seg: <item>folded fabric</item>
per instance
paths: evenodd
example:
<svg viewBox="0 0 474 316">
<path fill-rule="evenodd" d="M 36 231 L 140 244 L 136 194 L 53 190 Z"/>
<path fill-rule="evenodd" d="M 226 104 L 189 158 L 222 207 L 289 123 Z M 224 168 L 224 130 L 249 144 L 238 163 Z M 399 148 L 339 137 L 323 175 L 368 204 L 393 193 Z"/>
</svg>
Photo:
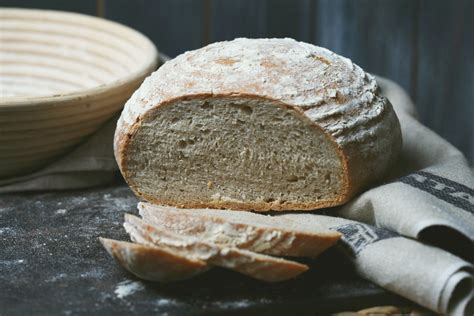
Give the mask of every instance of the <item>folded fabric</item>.
<svg viewBox="0 0 474 316">
<path fill-rule="evenodd" d="M 391 182 L 374 187 L 365 192 L 331 214 L 359 221 L 394 231 L 402 235 L 423 240 L 449 251 L 470 261 L 474 261 L 474 175 L 463 155 L 453 146 L 415 119 L 416 112 L 413 103 L 403 89 L 389 80 L 377 78 L 382 91 L 389 99 L 393 105 L 401 124 L 403 139 L 403 146 L 401 156 L 390 177 Z"/>
<path fill-rule="evenodd" d="M 308 229 L 312 227 L 331 229 L 339 231 L 343 236 L 338 246 L 343 253 L 352 261 L 358 274 L 386 289 L 394 292 L 434 311 L 451 315 L 472 315 L 474 308 L 473 289 L 474 285 L 473 266 L 462 259 L 443 250 L 402 236 L 389 230 L 338 217 L 326 216 L 314 214 L 288 214 L 282 215 L 276 215 L 287 220 L 289 226 L 294 225 Z"/>
</svg>

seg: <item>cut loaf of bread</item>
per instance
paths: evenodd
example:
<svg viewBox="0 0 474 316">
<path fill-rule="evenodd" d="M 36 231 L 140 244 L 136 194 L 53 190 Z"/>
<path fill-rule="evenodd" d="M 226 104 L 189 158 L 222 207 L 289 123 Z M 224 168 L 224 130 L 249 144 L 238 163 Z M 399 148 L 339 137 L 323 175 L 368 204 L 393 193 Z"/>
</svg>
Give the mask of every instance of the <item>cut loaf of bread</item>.
<svg viewBox="0 0 474 316">
<path fill-rule="evenodd" d="M 99 238 L 101 243 L 110 255 L 119 262 L 120 265 L 133 274 L 142 279 L 153 281 L 166 282 L 182 280 L 189 278 L 206 271 L 209 267 L 204 261 L 181 256 L 171 251 L 152 246 L 120 241 L 104 238 Z"/>
<path fill-rule="evenodd" d="M 269 282 L 275 282 L 282 281 L 293 278 L 307 270 L 308 266 L 293 261 L 277 258 L 240 249 L 233 247 L 227 247 L 203 241 L 195 237 L 183 235 L 148 224 L 141 219 L 126 213 L 124 226 L 133 241 L 139 243 L 160 248 L 174 253 L 178 256 L 182 256 L 192 260 L 203 261 L 211 265 L 228 268 L 253 278 Z"/>
<path fill-rule="evenodd" d="M 127 102 L 117 125 L 114 143 L 115 155 L 122 174 L 134 192 L 146 201 L 186 208 L 224 208 L 261 211 L 276 210 L 309 210 L 342 204 L 373 182 L 380 180 L 396 157 L 401 147 L 401 134 L 398 120 L 388 100 L 380 94 L 375 79 L 349 60 L 326 49 L 289 39 L 237 39 L 232 41 L 215 43 L 194 51 L 187 52 L 166 63 L 148 78 Z"/>
<path fill-rule="evenodd" d="M 138 206 L 139 212 L 144 221 L 158 227 L 168 229 L 180 234 L 194 236 L 203 241 L 230 247 L 234 247 L 260 253 L 279 256 L 292 256 L 315 257 L 328 248 L 334 245 L 341 237 L 340 233 L 315 226 L 310 230 L 289 228 L 287 221 L 281 221 L 274 217 L 241 211 L 198 209 L 179 209 L 172 207 L 140 202 Z"/>
</svg>

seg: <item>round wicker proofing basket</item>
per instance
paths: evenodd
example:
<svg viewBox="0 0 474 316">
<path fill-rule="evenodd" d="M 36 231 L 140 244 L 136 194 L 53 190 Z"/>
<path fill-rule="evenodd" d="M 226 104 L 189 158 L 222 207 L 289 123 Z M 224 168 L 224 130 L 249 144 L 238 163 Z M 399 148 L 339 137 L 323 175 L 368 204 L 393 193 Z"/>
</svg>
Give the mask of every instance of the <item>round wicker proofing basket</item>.
<svg viewBox="0 0 474 316">
<path fill-rule="evenodd" d="M 70 150 L 95 131 L 121 109 L 126 101 L 142 82 L 157 66 L 158 53 L 152 42 L 140 33 L 117 23 L 86 15 L 56 11 L 25 9 L 2 9 L 0 11 L 0 179 L 31 172 L 49 163 Z"/>
</svg>

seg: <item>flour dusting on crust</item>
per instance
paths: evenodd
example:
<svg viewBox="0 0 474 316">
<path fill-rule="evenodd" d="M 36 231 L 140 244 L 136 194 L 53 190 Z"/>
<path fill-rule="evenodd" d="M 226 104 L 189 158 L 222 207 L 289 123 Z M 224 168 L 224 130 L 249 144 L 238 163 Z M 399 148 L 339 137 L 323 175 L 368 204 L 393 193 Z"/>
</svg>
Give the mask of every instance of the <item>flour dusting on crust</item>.
<svg viewBox="0 0 474 316">
<path fill-rule="evenodd" d="M 197 50 L 187 52 L 169 61 L 144 81 L 141 87 L 126 104 L 119 124 L 131 125 L 141 115 L 153 107 L 165 101 L 182 95 L 205 94 L 253 94 L 276 99 L 302 109 L 311 120 L 315 121 L 334 137 L 339 144 L 355 141 L 363 141 L 369 133 L 365 133 L 366 128 L 358 129 L 353 127 L 370 125 L 380 117 L 387 108 L 387 100 L 377 94 L 377 85 L 375 79 L 349 60 L 326 49 L 291 39 L 252 39 L 240 38 L 232 41 L 220 42 L 212 44 Z M 350 115 L 357 111 L 358 115 Z"/>
</svg>

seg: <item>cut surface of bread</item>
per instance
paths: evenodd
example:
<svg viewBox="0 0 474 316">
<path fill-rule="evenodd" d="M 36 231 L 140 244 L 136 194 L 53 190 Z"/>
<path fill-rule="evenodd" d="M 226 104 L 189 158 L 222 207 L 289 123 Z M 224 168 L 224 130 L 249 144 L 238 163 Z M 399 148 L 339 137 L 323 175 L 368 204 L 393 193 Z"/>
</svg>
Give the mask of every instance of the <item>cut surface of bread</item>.
<svg viewBox="0 0 474 316">
<path fill-rule="evenodd" d="M 181 205 L 180 201 L 187 201 L 182 205 L 203 206 L 210 202 L 217 207 L 236 207 L 240 209 L 245 201 L 253 201 L 262 205 L 271 205 L 270 209 L 286 209 L 294 207 L 295 200 L 304 203 L 316 200 L 322 203 L 339 200 L 338 193 L 342 191 L 344 184 L 343 161 L 335 146 L 323 131 L 315 127 L 297 112 L 284 106 L 280 102 L 241 96 L 231 97 L 197 98 L 188 101 L 182 100 L 161 108 L 154 113 L 152 120 L 142 124 L 135 134 L 129 148 L 128 170 L 134 172 L 133 181 L 140 184 L 140 191 L 144 197 L 153 196 L 155 192 L 159 192 L 157 200 L 166 204 Z"/>
<path fill-rule="evenodd" d="M 188 235 L 197 237 L 201 240 L 229 247 L 234 247 L 271 255 L 284 256 L 292 256 L 315 257 L 328 248 L 334 245 L 341 237 L 340 233 L 324 229 L 313 225 L 311 230 L 303 228 L 290 228 L 287 221 L 282 221 L 270 216 L 241 211 L 198 209 L 179 209 L 172 207 L 140 202 L 138 206 L 139 212 L 144 221 L 155 226 L 171 230 L 182 235 Z"/>
<path fill-rule="evenodd" d="M 188 52 L 166 63 L 147 79 L 126 104 L 117 126 L 114 144 L 115 155 L 124 178 L 136 194 L 146 201 L 186 208 L 220 208 L 261 211 L 278 210 L 310 210 L 343 204 L 360 191 L 381 178 L 396 158 L 401 146 L 401 135 L 399 123 L 390 103 L 380 93 L 375 79 L 349 60 L 325 49 L 289 39 L 237 39 L 233 41 L 215 43 L 194 51 Z"/>
<path fill-rule="evenodd" d="M 109 254 L 123 267 L 130 272 L 140 278 L 151 281 L 167 282 L 183 280 L 204 272 L 209 269 L 208 265 L 202 260 L 194 259 L 179 255 L 171 251 L 148 245 L 139 244 L 114 240 L 105 238 L 98 238 Z"/>
<path fill-rule="evenodd" d="M 240 249 L 233 247 L 225 247 L 215 244 L 206 242 L 194 237 L 181 235 L 177 233 L 148 224 L 139 218 L 126 213 L 124 226 L 133 241 L 147 245 L 155 246 L 176 253 L 177 255 L 206 262 L 212 265 L 228 268 L 253 278 L 268 282 L 275 282 L 287 280 L 295 277 L 307 270 L 308 266 L 293 261 L 277 258 Z"/>
</svg>

